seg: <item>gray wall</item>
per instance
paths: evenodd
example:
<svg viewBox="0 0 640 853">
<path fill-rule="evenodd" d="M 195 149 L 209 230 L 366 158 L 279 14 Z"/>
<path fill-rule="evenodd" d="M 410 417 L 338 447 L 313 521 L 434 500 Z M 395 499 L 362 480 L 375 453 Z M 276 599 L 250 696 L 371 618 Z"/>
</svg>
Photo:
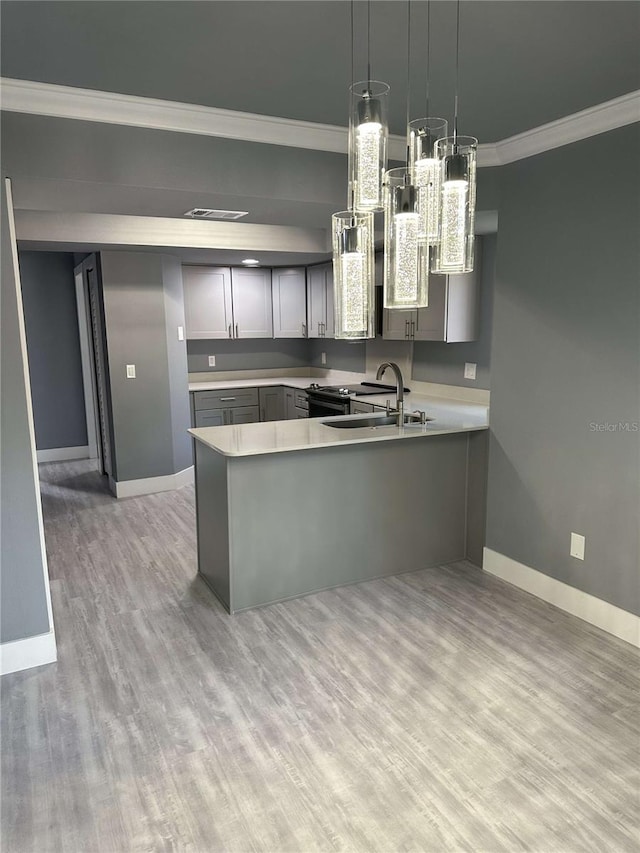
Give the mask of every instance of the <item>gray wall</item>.
<svg viewBox="0 0 640 853">
<path fill-rule="evenodd" d="M 362 373 L 366 371 L 366 345 L 364 341 L 351 341 L 327 339 L 311 339 L 307 342 L 309 346 L 308 363 L 315 367 L 324 367 L 340 370 Z M 321 354 L 326 352 L 326 365 L 322 365 Z"/>
<path fill-rule="evenodd" d="M 20 252 L 19 257 L 37 450 L 87 445 L 87 432 L 74 276 L 74 256 L 69 253 L 41 252 Z"/>
<path fill-rule="evenodd" d="M 162 259 L 162 281 L 163 285 L 169 397 L 173 448 L 173 463 L 174 471 L 180 471 L 192 465 L 192 443 L 187 431 L 191 426 L 187 375 L 188 369 L 185 342 L 178 339 L 178 325 L 185 329 L 185 319 L 182 272 L 180 259 L 164 255 Z"/>
<path fill-rule="evenodd" d="M 122 481 L 176 473 L 178 461 L 184 468 L 190 464 L 189 438 L 186 432 L 189 421 L 185 341 L 177 342 L 177 320 L 183 318 L 182 309 L 176 302 L 182 287 L 174 261 L 160 254 L 128 252 L 101 252 L 101 262 L 105 317 L 113 415 L 115 480 Z M 126 379 L 126 364 L 136 364 L 136 379 Z M 168 345 L 171 334 L 175 334 L 175 343 Z M 171 316 L 167 322 L 167 307 Z"/>
<path fill-rule="evenodd" d="M 413 376 L 416 380 L 450 385 L 490 389 L 490 376 L 491 342 L 496 253 L 496 235 L 487 235 L 481 238 L 481 254 L 480 301 L 479 322 L 480 328 L 478 340 L 468 343 L 414 342 Z M 464 380 L 464 362 L 477 363 L 476 380 Z"/>
<path fill-rule="evenodd" d="M 308 366 L 309 360 L 309 350 L 308 341 L 295 339 L 245 339 L 241 340 L 214 340 L 210 341 L 192 340 L 187 342 L 188 369 L 190 373 L 273 368 L 296 368 Z M 208 355 L 216 356 L 216 367 L 208 367 Z"/>
<path fill-rule="evenodd" d="M 1 266 L 0 345 L 2 400 L 0 416 L 0 466 L 2 471 L 0 505 L 0 596 L 1 602 L 0 625 L 0 641 L 4 643 L 45 633 L 50 630 L 45 587 L 45 557 L 41 549 L 39 518 L 40 497 L 28 420 L 28 374 L 21 347 L 19 316 L 22 310 L 16 295 L 16 269 L 13 262 L 3 174 L 2 181 L 2 208 L 0 217 L 2 236 Z"/>
<path fill-rule="evenodd" d="M 617 424 L 640 424 L 640 336 L 638 239 L 640 218 L 637 153 L 640 149 L 640 129 L 637 125 L 613 131 L 503 168 L 492 353 L 491 432 L 488 497 L 487 545 L 492 549 L 631 612 L 640 614 L 640 569 L 638 531 L 640 512 L 640 433 L 619 428 Z M 569 557 L 571 531 L 586 535 L 585 562 Z"/>
</svg>

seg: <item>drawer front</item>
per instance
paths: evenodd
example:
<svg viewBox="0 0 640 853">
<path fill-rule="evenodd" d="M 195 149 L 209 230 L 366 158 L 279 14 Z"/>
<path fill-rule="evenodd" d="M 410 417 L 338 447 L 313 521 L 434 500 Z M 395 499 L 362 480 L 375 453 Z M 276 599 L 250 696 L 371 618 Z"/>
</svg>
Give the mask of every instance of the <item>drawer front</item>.
<svg viewBox="0 0 640 853">
<path fill-rule="evenodd" d="M 294 411 L 294 415 L 295 419 L 305 419 L 309 417 L 309 413 L 308 408 L 295 407 Z"/>
<path fill-rule="evenodd" d="M 368 413 L 374 411 L 374 406 L 371 404 L 358 401 L 351 401 L 350 408 L 350 414 Z"/>
<path fill-rule="evenodd" d="M 220 426 L 225 424 L 224 409 L 215 409 L 211 410 L 201 410 L 195 412 L 195 427 L 201 427 Z"/>
<path fill-rule="evenodd" d="M 259 406 L 259 397 L 257 388 L 244 388 L 232 389 L 209 391 L 202 391 L 194 392 L 194 406 L 196 413 L 200 410 L 208 410 L 218 408 L 227 408 L 239 406 Z"/>
<path fill-rule="evenodd" d="M 295 391 L 294 398 L 294 403 L 296 408 L 307 409 L 307 411 L 309 406 L 308 401 L 308 397 L 306 391 Z"/>
</svg>

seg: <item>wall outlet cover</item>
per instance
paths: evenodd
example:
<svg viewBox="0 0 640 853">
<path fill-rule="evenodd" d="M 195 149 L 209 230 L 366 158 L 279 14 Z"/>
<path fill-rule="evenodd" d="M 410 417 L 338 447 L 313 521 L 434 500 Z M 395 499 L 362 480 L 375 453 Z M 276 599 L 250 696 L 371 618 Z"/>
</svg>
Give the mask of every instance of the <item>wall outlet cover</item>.
<svg viewBox="0 0 640 853">
<path fill-rule="evenodd" d="M 180 325 L 178 327 L 178 338 L 179 342 L 184 340 L 184 327 Z"/>
<path fill-rule="evenodd" d="M 130 364 L 126 365 L 126 377 L 129 379 L 135 379 L 136 377 L 136 369 L 135 364 Z"/>
<path fill-rule="evenodd" d="M 322 352 L 321 355 L 321 363 L 322 365 L 326 365 L 326 352 Z"/>
<path fill-rule="evenodd" d="M 476 363 L 465 363 L 464 372 L 464 379 L 476 380 L 476 370 L 477 366 Z"/>
<path fill-rule="evenodd" d="M 208 358 L 208 366 L 211 367 L 215 367 L 216 363 L 216 357 L 213 355 L 209 355 Z"/>
<path fill-rule="evenodd" d="M 585 546 L 585 536 L 572 532 L 571 536 L 570 555 L 575 558 L 582 560 L 584 560 Z"/>
</svg>

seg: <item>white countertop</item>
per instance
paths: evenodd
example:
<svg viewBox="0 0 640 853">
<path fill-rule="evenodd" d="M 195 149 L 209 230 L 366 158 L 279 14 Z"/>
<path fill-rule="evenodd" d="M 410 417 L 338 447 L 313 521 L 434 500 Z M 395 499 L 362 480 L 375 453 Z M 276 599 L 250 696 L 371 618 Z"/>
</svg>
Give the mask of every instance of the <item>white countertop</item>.
<svg viewBox="0 0 640 853">
<path fill-rule="evenodd" d="M 406 411 L 414 409 L 424 410 L 432 420 L 423 425 L 418 424 L 399 428 L 394 426 L 370 427 L 359 429 L 335 429 L 326 424 L 341 418 L 316 418 L 199 428 L 189 430 L 196 440 L 225 456 L 236 457 L 394 440 L 417 439 L 440 435 L 482 430 L 488 428 L 488 410 L 486 406 L 438 398 L 420 398 L 410 394 L 412 400 Z M 366 419 L 372 416 L 365 414 L 351 417 Z"/>
<path fill-rule="evenodd" d="M 280 385 L 302 389 L 306 389 L 311 383 L 317 383 L 322 385 L 351 384 L 359 384 L 364 379 L 364 375 L 339 371 L 332 371 L 321 377 L 316 374 L 302 375 L 276 375 L 265 377 L 236 379 L 232 378 L 217 380 L 189 382 L 189 391 L 199 391 L 222 390 L 237 388 L 275 386 Z"/>
</svg>

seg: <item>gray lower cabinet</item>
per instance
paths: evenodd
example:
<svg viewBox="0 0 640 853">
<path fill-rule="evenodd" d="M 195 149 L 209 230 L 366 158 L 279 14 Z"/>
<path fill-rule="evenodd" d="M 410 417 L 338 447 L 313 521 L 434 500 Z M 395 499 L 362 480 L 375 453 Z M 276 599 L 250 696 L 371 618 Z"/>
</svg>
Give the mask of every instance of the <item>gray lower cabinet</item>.
<svg viewBox="0 0 640 853">
<path fill-rule="evenodd" d="M 257 388 L 240 388 L 231 389 L 193 392 L 193 426 L 198 427 L 204 427 L 256 422 L 260 420 L 259 394 Z"/>
<path fill-rule="evenodd" d="M 260 421 L 277 421 L 284 420 L 286 415 L 285 402 L 285 389 L 281 386 L 259 387 L 260 415 Z"/>
<path fill-rule="evenodd" d="M 296 406 L 295 401 L 295 389 L 287 387 L 286 386 L 284 390 L 285 400 L 285 419 L 294 419 L 296 416 L 295 410 Z"/>
</svg>

